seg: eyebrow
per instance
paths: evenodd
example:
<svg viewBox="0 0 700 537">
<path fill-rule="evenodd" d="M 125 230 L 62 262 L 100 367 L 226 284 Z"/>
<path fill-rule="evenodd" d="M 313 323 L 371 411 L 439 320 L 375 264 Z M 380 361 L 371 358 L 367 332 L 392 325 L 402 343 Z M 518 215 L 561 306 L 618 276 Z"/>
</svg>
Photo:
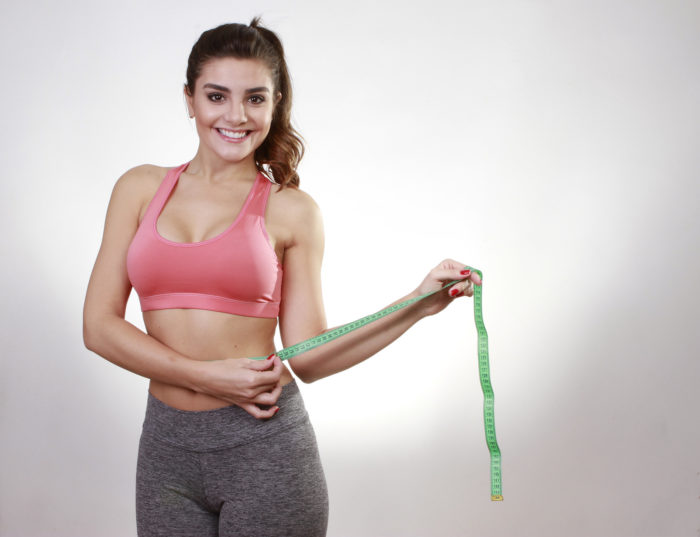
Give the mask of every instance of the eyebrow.
<svg viewBox="0 0 700 537">
<path fill-rule="evenodd" d="M 211 83 L 203 84 L 203 88 L 210 88 L 227 93 L 231 93 L 230 89 L 224 86 L 219 85 Z M 245 94 L 264 92 L 270 93 L 269 88 L 264 86 L 252 88 L 245 90 Z"/>
</svg>

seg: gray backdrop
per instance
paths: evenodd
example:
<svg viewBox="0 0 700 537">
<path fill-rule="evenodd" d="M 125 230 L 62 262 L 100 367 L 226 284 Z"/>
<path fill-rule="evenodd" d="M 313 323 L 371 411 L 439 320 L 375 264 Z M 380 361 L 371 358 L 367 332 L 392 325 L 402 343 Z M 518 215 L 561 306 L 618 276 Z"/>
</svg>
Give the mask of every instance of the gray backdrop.
<svg viewBox="0 0 700 537">
<path fill-rule="evenodd" d="M 101 237 L 106 206 L 115 179 L 141 162 L 175 167 L 193 157 L 198 143 L 181 94 L 188 51 L 202 31 L 224 22 L 247 22 L 258 13 L 284 40 L 295 87 L 295 121 L 309 145 L 301 170 L 302 186 L 322 207 L 328 237 L 323 279 L 329 323 L 334 326 L 373 312 L 413 289 L 435 263 L 449 256 L 484 270 L 485 321 L 490 335 L 498 437 L 503 453 L 504 503 L 491 503 L 470 300 L 461 299 L 439 316 L 425 320 L 388 349 L 355 369 L 302 388 L 318 437 L 332 498 L 329 536 L 697 536 L 700 529 L 700 467 L 698 325 L 700 2 L 678 0 L 387 2 L 192 1 L 54 2 L 33 0 L 3 2 L 0 40 L 2 123 L 2 373 L 0 377 L 0 534 L 4 537 L 121 537 L 135 534 L 133 489 L 137 446 L 148 383 L 84 349 L 81 333 L 82 301 Z M 138 305 L 132 294 L 127 319 L 142 327 Z M 267 510 L 285 498 L 270 498 Z"/>
</svg>

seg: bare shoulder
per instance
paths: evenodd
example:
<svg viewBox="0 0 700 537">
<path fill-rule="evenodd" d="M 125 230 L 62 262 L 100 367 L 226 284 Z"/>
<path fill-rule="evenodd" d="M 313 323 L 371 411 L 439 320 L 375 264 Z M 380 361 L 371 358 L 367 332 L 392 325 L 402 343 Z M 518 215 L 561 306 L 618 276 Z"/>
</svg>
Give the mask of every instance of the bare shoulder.
<svg viewBox="0 0 700 537">
<path fill-rule="evenodd" d="M 153 197 L 166 174 L 169 168 L 150 164 L 142 164 L 129 169 L 118 178 L 114 186 L 112 194 L 112 203 L 117 204 L 123 208 L 137 213 L 141 216 L 148 203 Z"/>
<path fill-rule="evenodd" d="M 268 229 L 287 247 L 307 241 L 322 241 L 323 233 L 323 222 L 320 208 L 314 199 L 307 193 L 297 188 L 289 187 L 281 189 L 273 186 L 269 200 L 267 213 Z"/>
<path fill-rule="evenodd" d="M 280 217 L 285 219 L 287 224 L 302 223 L 310 223 L 321 218 L 321 212 L 320 208 L 314 199 L 307 193 L 297 188 L 289 187 L 280 190 L 273 185 L 269 203 L 273 204 L 275 211 Z"/>
<path fill-rule="evenodd" d="M 167 172 L 168 168 L 149 164 L 143 164 L 131 168 L 122 174 L 117 180 L 114 189 L 129 193 L 135 193 L 139 191 L 147 191 L 153 187 L 153 184 L 157 188 Z"/>
</svg>

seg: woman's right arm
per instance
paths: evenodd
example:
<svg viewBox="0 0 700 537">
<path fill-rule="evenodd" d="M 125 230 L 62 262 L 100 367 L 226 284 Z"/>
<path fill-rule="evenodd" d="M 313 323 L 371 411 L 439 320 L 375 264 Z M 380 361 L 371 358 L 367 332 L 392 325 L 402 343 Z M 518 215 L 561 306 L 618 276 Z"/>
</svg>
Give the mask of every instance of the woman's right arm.
<svg viewBox="0 0 700 537">
<path fill-rule="evenodd" d="M 271 417 L 276 410 L 275 406 L 263 411 L 256 404 L 274 405 L 281 390 L 277 386 L 282 370 L 281 362 L 277 356 L 268 361 L 237 359 L 210 361 L 193 360 L 173 350 L 125 320 L 125 310 L 131 287 L 126 268 L 126 253 L 138 226 L 141 207 L 150 199 L 148 191 L 149 179 L 158 174 L 158 168 L 146 165 L 128 170 L 116 183 L 109 203 L 101 246 L 88 284 L 83 313 L 83 336 L 86 347 L 114 364 L 142 376 L 162 382 L 215 396 L 240 406 L 257 418 Z"/>
</svg>

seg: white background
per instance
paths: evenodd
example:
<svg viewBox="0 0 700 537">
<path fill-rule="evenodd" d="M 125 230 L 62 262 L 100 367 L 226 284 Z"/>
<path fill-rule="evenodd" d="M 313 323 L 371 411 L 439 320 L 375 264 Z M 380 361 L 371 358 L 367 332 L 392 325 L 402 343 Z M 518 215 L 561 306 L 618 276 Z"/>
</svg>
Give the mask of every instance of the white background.
<svg viewBox="0 0 700 537">
<path fill-rule="evenodd" d="M 134 492 L 136 454 L 148 383 L 84 349 L 81 331 L 82 301 L 99 244 L 109 195 L 117 176 L 141 163 L 176 166 L 194 157 L 198 141 L 181 96 L 187 57 L 200 32 L 225 22 L 247 22 L 258 13 L 285 43 L 295 90 L 294 120 L 308 143 L 301 169 L 302 186 L 323 208 L 327 239 L 323 281 L 329 323 L 334 326 L 377 310 L 413 289 L 432 266 L 447 256 L 483 269 L 485 321 L 489 331 L 498 438 L 503 454 L 504 502 L 491 502 L 470 300 L 462 298 L 438 316 L 423 321 L 388 349 L 355 369 L 302 388 L 318 436 L 332 500 L 329 536 L 620 536 L 690 536 L 700 533 L 699 322 L 700 2 L 688 0 L 375 2 L 91 1 L 3 1 L 0 40 L 1 81 L 2 371 L 0 378 L 0 534 L 4 537 L 103 537 L 135 535 Z M 132 293 L 127 319 L 142 327 L 136 296 Z M 286 499 L 270 498 L 267 510 Z"/>
</svg>

